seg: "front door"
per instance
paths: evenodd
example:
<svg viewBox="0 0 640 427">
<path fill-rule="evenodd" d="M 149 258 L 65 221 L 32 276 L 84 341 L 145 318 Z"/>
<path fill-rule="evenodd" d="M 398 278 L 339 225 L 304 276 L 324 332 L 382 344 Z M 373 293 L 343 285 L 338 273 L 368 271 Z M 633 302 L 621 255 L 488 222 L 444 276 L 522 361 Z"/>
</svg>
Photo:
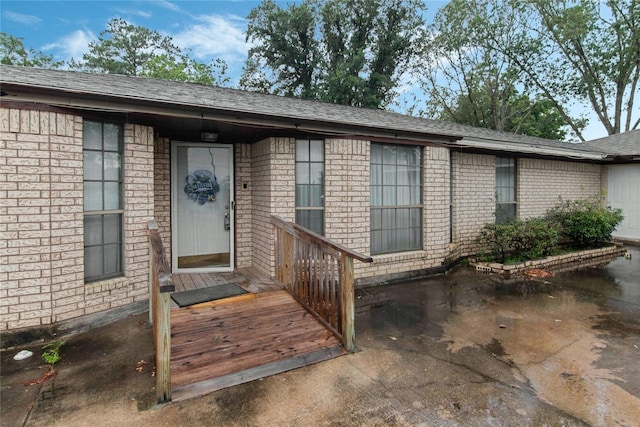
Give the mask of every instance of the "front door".
<svg viewBox="0 0 640 427">
<path fill-rule="evenodd" d="M 233 253 L 234 220 L 233 211 L 234 206 L 233 193 L 233 147 L 228 145 L 197 143 L 173 142 L 172 149 L 171 199 L 172 203 L 172 268 L 174 272 L 201 272 L 232 271 L 234 266 Z"/>
</svg>

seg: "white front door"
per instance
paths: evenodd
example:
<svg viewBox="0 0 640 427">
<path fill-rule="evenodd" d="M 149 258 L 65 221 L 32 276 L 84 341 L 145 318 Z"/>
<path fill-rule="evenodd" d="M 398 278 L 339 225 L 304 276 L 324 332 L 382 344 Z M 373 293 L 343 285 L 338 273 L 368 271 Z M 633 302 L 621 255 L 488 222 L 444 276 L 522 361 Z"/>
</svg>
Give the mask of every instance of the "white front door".
<svg viewBox="0 0 640 427">
<path fill-rule="evenodd" d="M 172 268 L 174 272 L 201 272 L 232 271 L 234 264 L 233 239 L 234 235 L 233 164 L 233 146 L 227 145 L 198 143 L 174 142 L 172 146 L 171 192 L 172 214 Z"/>
</svg>

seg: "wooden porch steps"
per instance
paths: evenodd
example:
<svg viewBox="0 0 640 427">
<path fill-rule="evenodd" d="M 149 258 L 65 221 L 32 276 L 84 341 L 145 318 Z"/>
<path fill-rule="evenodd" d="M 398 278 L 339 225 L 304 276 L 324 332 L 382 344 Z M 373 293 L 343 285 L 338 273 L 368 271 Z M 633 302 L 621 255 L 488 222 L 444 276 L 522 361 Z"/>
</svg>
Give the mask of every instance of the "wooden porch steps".
<svg viewBox="0 0 640 427">
<path fill-rule="evenodd" d="M 178 401 L 201 395 L 227 387 L 258 379 L 346 354 L 340 342 L 285 290 L 260 293 L 255 298 L 205 307 L 171 310 L 171 371 L 172 401 Z"/>
</svg>

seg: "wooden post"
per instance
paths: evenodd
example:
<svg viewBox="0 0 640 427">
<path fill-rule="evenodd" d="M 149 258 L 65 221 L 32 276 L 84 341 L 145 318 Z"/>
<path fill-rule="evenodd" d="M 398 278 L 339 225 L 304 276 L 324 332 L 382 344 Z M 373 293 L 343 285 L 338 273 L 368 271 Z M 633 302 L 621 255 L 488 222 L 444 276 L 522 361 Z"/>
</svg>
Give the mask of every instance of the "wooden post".
<svg viewBox="0 0 640 427">
<path fill-rule="evenodd" d="M 149 322 L 152 326 L 154 321 L 153 317 L 154 305 L 153 301 L 154 295 L 154 268 L 155 268 L 153 248 L 151 240 L 151 235 L 149 232 Z M 149 226 L 150 231 L 154 225 L 155 227 L 155 221 L 153 221 L 153 225 L 150 220 Z"/>
<path fill-rule="evenodd" d="M 158 293 L 158 299 L 156 309 L 157 314 L 154 326 L 156 329 L 156 343 L 155 347 L 156 353 L 156 394 L 158 403 L 165 403 L 171 401 L 171 377 L 170 370 L 171 348 L 171 332 L 170 309 L 170 292 Z"/>
<path fill-rule="evenodd" d="M 283 283 L 287 289 L 291 292 L 292 290 L 292 260 L 294 257 L 292 256 L 293 244 L 293 236 L 286 231 L 286 227 L 282 227 L 283 245 L 283 260 L 282 258 L 283 266 L 282 264 Z"/>
<path fill-rule="evenodd" d="M 342 336 L 344 348 L 349 352 L 355 352 L 355 320 L 354 273 L 353 258 L 343 253 L 341 257 L 341 292 L 342 302 L 341 306 L 342 324 Z"/>
</svg>

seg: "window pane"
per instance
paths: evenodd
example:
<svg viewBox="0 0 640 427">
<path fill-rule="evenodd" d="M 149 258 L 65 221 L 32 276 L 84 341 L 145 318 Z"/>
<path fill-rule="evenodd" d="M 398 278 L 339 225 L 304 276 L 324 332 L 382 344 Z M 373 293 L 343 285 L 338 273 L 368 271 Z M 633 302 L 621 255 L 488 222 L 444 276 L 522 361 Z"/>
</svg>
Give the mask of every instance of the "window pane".
<svg viewBox="0 0 640 427">
<path fill-rule="evenodd" d="M 381 164 L 382 162 L 382 146 L 378 144 L 372 144 L 371 147 L 371 163 L 374 164 Z"/>
<path fill-rule="evenodd" d="M 371 249 L 372 253 L 378 253 L 382 252 L 383 247 L 382 244 L 382 231 L 373 231 L 371 234 Z"/>
<path fill-rule="evenodd" d="M 407 205 L 411 204 L 411 187 L 405 186 L 401 186 L 403 187 L 398 187 L 397 192 L 397 205 Z"/>
<path fill-rule="evenodd" d="M 98 151 L 84 151 L 83 161 L 84 177 L 85 180 L 102 180 L 102 152 Z"/>
<path fill-rule="evenodd" d="M 103 210 L 103 201 L 102 186 L 102 182 L 84 182 L 84 211 L 98 211 Z"/>
<path fill-rule="evenodd" d="M 318 234 L 323 234 L 323 210 L 297 210 L 296 213 L 296 223 Z"/>
<path fill-rule="evenodd" d="M 104 201 L 104 209 L 107 210 L 120 209 L 120 182 L 105 182 L 104 185 L 105 196 Z"/>
<path fill-rule="evenodd" d="M 395 209 L 383 209 L 382 212 L 382 228 L 386 230 L 393 229 L 395 229 L 396 225 L 396 220 L 395 216 L 396 212 Z"/>
<path fill-rule="evenodd" d="M 396 163 L 396 147 L 394 146 L 388 145 L 384 145 L 383 148 L 383 162 L 386 164 L 395 165 Z"/>
<path fill-rule="evenodd" d="M 323 192 L 323 186 L 319 185 L 309 185 L 309 206 L 318 207 L 322 207 L 324 201 L 322 196 Z"/>
<path fill-rule="evenodd" d="M 396 166 L 394 165 L 389 165 L 385 164 L 384 166 L 383 164 L 383 184 L 386 185 L 396 185 Z"/>
<path fill-rule="evenodd" d="M 371 209 L 371 229 L 374 230 L 380 230 L 382 227 L 382 217 L 381 210 L 379 209 Z"/>
<path fill-rule="evenodd" d="M 418 228 L 421 226 L 422 222 L 422 210 L 419 208 L 413 208 L 411 209 L 410 210 L 410 226 L 413 228 Z"/>
<path fill-rule="evenodd" d="M 107 180 L 116 181 L 120 180 L 121 157 L 119 153 L 104 153 L 104 179 Z"/>
<path fill-rule="evenodd" d="M 91 247 L 85 247 L 84 253 L 85 255 L 84 263 L 85 273 L 85 279 L 89 279 L 99 277 L 103 274 L 102 270 L 103 260 L 103 246 L 93 246 Z"/>
<path fill-rule="evenodd" d="M 371 185 L 381 185 L 382 183 L 382 165 L 371 165 Z"/>
<path fill-rule="evenodd" d="M 120 215 L 107 215 L 103 216 L 104 226 L 104 243 L 115 243 L 120 242 L 121 238 L 121 234 Z"/>
<path fill-rule="evenodd" d="M 310 186 L 308 185 L 296 185 L 296 203 L 297 207 L 308 207 L 309 205 L 309 190 Z"/>
<path fill-rule="evenodd" d="M 412 186 L 414 187 L 410 187 L 410 199 L 409 204 L 414 205 L 418 205 L 422 203 L 421 190 L 423 189 L 419 186 Z"/>
<path fill-rule="evenodd" d="M 296 166 L 296 183 L 299 184 L 310 184 L 309 163 L 297 163 Z"/>
<path fill-rule="evenodd" d="M 94 216 L 86 216 L 84 219 L 84 232 L 85 246 L 89 246 L 98 245 L 102 243 L 102 225 L 101 216 L 98 215 Z"/>
<path fill-rule="evenodd" d="M 324 164 L 322 163 L 311 163 L 310 166 L 310 183 L 315 184 L 323 184 L 324 178 Z"/>
<path fill-rule="evenodd" d="M 408 185 L 410 184 L 410 180 L 408 168 L 405 166 L 398 166 L 397 169 L 397 184 L 400 185 Z"/>
<path fill-rule="evenodd" d="M 104 151 L 113 151 L 117 152 L 120 151 L 120 138 L 121 126 L 111 123 L 104 123 Z"/>
<path fill-rule="evenodd" d="M 371 205 L 374 206 L 381 206 L 382 204 L 382 191 L 383 187 L 381 186 L 372 186 L 370 191 L 371 195 Z"/>
<path fill-rule="evenodd" d="M 98 122 L 85 121 L 83 127 L 83 145 L 84 149 L 102 150 L 102 123 Z"/>
<path fill-rule="evenodd" d="M 104 265 L 105 263 L 104 272 L 104 276 L 113 275 L 117 273 L 121 270 L 120 263 L 121 265 L 120 254 L 120 244 L 112 244 L 110 245 L 105 245 L 104 250 Z"/>
<path fill-rule="evenodd" d="M 314 232 L 321 235 L 324 233 L 323 226 L 323 211 L 319 210 L 310 211 L 309 220 L 309 229 Z"/>
<path fill-rule="evenodd" d="M 516 217 L 516 204 L 497 204 L 496 211 L 496 224 L 506 224 L 512 222 Z"/>
<path fill-rule="evenodd" d="M 308 162 L 309 160 L 309 142 L 306 140 L 296 140 L 296 161 Z"/>
<path fill-rule="evenodd" d="M 396 226 L 399 227 L 408 227 L 410 222 L 409 209 L 397 209 L 396 212 Z"/>
<path fill-rule="evenodd" d="M 394 186 L 384 186 L 383 189 L 383 205 L 386 206 L 392 206 L 396 205 L 396 187 Z"/>
<path fill-rule="evenodd" d="M 311 140 L 310 143 L 310 153 L 309 160 L 313 162 L 324 162 L 324 141 L 320 140 Z"/>
</svg>

